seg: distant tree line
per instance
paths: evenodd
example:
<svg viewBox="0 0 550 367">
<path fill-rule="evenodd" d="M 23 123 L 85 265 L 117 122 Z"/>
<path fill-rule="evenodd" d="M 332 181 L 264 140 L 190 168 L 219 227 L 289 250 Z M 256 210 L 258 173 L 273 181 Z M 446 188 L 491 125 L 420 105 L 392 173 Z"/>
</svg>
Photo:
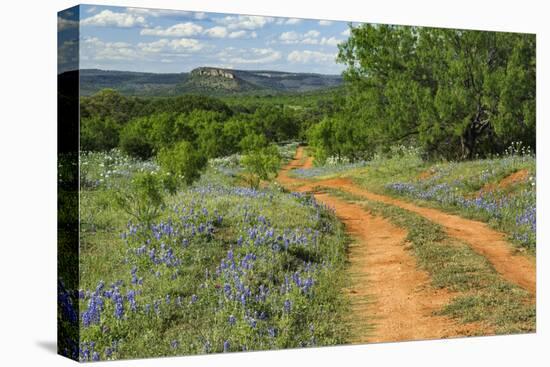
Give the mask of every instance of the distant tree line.
<svg viewBox="0 0 550 367">
<path fill-rule="evenodd" d="M 309 138 L 316 151 L 316 156 L 321 159 L 331 156 L 343 156 L 353 159 L 363 159 L 397 144 L 421 146 L 428 158 L 467 159 L 502 152 L 515 140 L 536 150 L 535 90 L 536 56 L 535 35 L 386 25 L 363 25 L 352 29 L 348 40 L 339 45 L 338 61 L 348 66 L 344 73 L 347 89 L 345 101 L 341 111 L 325 118 L 309 130 Z"/>
<path fill-rule="evenodd" d="M 243 160 L 251 171 L 247 177 L 251 187 L 258 187 L 260 180 L 268 176 L 266 168 L 271 172 L 278 167 L 279 158 L 273 145 L 288 141 L 304 140 L 308 129 L 335 108 L 331 98 L 327 98 L 327 92 L 323 92 L 321 97 L 313 95 L 298 103 L 287 104 L 289 97 L 273 98 L 261 98 L 246 96 L 235 99 L 229 104 L 218 98 L 198 95 L 186 95 L 175 97 L 127 97 L 109 88 L 90 96 L 81 98 L 80 109 L 80 148 L 86 151 L 107 151 L 116 147 L 131 156 L 142 159 L 154 158 L 164 171 L 170 174 L 173 180 L 167 183 L 171 191 L 177 190 L 177 180 L 189 184 L 196 179 L 209 158 L 223 157 L 236 153 L 248 155 Z"/>
<path fill-rule="evenodd" d="M 309 109 L 297 109 L 287 108 L 281 104 L 268 104 L 262 103 L 230 106 L 218 98 L 195 95 L 186 95 L 177 97 L 151 98 L 127 97 L 113 90 L 105 89 L 92 96 L 81 98 L 81 149 L 95 151 L 108 150 L 118 147 L 130 155 L 144 159 L 150 158 L 164 148 L 170 147 L 181 141 L 188 141 L 207 158 L 225 156 L 242 150 L 242 141 L 249 135 L 263 135 L 266 144 L 303 138 L 310 123 L 320 120 L 321 116 L 315 116 L 317 109 L 310 113 Z"/>
</svg>

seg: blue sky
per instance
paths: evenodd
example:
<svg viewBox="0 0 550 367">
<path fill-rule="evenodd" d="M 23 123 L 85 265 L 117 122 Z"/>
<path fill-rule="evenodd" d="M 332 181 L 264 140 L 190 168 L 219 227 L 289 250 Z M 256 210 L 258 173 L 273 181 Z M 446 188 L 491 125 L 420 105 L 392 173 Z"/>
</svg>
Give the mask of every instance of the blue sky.
<svg viewBox="0 0 550 367">
<path fill-rule="evenodd" d="M 348 22 L 271 17 L 151 9 L 80 5 L 80 68 L 157 72 L 185 72 L 200 66 L 210 66 L 254 70 L 273 70 L 338 74 L 344 69 L 343 65 L 335 63 L 337 44 L 348 37 Z"/>
</svg>

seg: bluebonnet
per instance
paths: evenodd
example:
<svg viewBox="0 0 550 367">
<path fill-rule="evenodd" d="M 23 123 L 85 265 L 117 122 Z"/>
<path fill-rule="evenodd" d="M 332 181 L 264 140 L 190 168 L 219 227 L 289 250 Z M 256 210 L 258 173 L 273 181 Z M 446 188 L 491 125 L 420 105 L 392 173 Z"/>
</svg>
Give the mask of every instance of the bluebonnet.
<svg viewBox="0 0 550 367">
<path fill-rule="evenodd" d="M 291 312 L 292 304 L 290 300 L 288 298 L 284 303 L 284 307 L 283 307 L 285 312 L 288 313 L 290 313 Z"/>
</svg>

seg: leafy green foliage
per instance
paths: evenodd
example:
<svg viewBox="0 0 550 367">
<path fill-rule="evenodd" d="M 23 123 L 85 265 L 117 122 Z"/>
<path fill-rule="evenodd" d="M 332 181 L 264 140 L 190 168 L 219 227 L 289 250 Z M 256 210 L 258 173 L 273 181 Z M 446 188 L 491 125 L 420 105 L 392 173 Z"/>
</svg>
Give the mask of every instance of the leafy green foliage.
<svg viewBox="0 0 550 367">
<path fill-rule="evenodd" d="M 113 118 L 109 117 L 102 118 L 98 116 L 95 116 L 91 118 L 82 119 L 80 133 L 80 145 L 82 150 L 89 151 L 108 151 L 118 146 L 119 140 L 119 130 L 120 128 Z"/>
<path fill-rule="evenodd" d="M 130 190 L 122 190 L 114 193 L 116 201 L 120 208 L 137 220 L 147 224 L 151 224 L 153 220 L 159 216 L 164 200 L 162 194 L 162 185 L 160 179 L 155 173 L 144 172 L 135 174 L 131 181 Z"/>
<path fill-rule="evenodd" d="M 247 154 L 243 156 L 241 163 L 242 163 L 244 167 L 243 180 L 252 188 L 258 188 L 262 180 L 270 180 L 274 178 L 277 173 L 281 163 L 281 158 L 276 145 L 269 145 L 268 146 L 260 147 L 257 146 L 252 149 L 248 150 Z"/>
<path fill-rule="evenodd" d="M 173 146 L 172 148 L 162 148 L 158 154 L 157 160 L 162 170 L 170 175 L 175 180 L 180 180 L 189 185 L 194 181 L 200 177 L 200 173 L 206 164 L 208 159 L 201 152 L 194 148 L 190 142 L 182 141 Z M 173 183 L 170 185 L 171 191 L 174 191 L 175 187 Z"/>
<path fill-rule="evenodd" d="M 151 126 L 151 120 L 145 117 L 136 119 L 127 124 L 122 130 L 120 134 L 120 146 L 122 150 L 130 156 L 146 159 L 150 158 L 153 154 L 154 146 L 151 140 L 150 134 Z"/>
<path fill-rule="evenodd" d="M 338 60 L 347 65 L 345 77 L 349 91 L 344 109 L 337 118 L 322 121 L 321 126 L 314 126 L 310 134 L 320 157 L 343 154 L 353 159 L 364 158 L 393 144 L 420 144 L 429 156 L 461 159 L 501 152 L 513 141 L 520 140 L 535 150 L 535 39 L 534 35 L 379 25 L 363 25 L 352 29 L 350 38 L 339 46 Z"/>
</svg>

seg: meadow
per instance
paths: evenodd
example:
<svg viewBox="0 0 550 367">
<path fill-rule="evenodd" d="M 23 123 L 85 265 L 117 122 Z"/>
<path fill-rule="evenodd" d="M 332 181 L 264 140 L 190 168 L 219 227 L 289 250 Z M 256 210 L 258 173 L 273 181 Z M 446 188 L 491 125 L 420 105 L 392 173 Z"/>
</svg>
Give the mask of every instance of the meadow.
<svg viewBox="0 0 550 367">
<path fill-rule="evenodd" d="M 374 156 L 371 161 L 351 163 L 346 162 L 336 163 L 329 161 L 315 166 L 309 170 L 300 169 L 292 172 L 295 177 L 319 180 L 338 177 L 346 177 L 351 179 L 357 184 L 374 192 L 405 198 L 421 205 L 435 207 L 470 218 L 480 220 L 509 235 L 509 239 L 518 246 L 518 250 L 534 253 L 536 249 L 536 163 L 534 154 L 519 142 L 512 145 L 501 155 L 466 161 L 428 161 L 422 158 L 420 150 L 412 147 L 396 146 L 387 153 Z"/>
<path fill-rule="evenodd" d="M 535 35 L 362 24 L 349 27 L 347 39 L 339 41 L 335 61 L 345 67 L 340 77 L 305 73 L 198 68 L 184 85 L 165 95 L 143 81 L 127 88 L 114 80 L 94 80 L 96 73 L 142 79 L 137 73 L 89 71 L 94 94 L 60 95 L 61 123 L 67 124 L 60 130 L 59 174 L 58 349 L 64 355 L 80 361 L 91 361 L 322 346 L 361 342 L 413 340 L 536 331 L 536 68 Z M 80 79 L 72 70 L 59 76 L 60 85 Z M 239 78 L 246 74 L 268 84 L 261 88 Z M 145 79 L 160 80 L 170 76 L 148 73 Z M 289 79 L 278 84 L 270 75 Z"/>
<path fill-rule="evenodd" d="M 211 161 L 206 171 L 194 185 L 171 195 L 161 190 L 162 202 L 154 219 L 147 223 L 127 213 L 115 204 L 114 192 L 131 190 L 135 174 L 160 175 L 155 162 L 134 160 L 115 150 L 107 153 L 82 154 L 82 189 L 80 289 L 79 293 L 81 337 L 78 354 L 80 361 L 286 348 L 339 344 L 346 341 L 345 324 L 342 320 L 347 306 L 340 290 L 345 282 L 344 269 L 346 236 L 332 211 L 306 195 L 285 193 L 273 185 L 257 190 L 235 185 L 237 179 L 228 166 L 238 170 L 238 157 Z M 281 151 L 293 152 L 293 145 Z"/>
</svg>

